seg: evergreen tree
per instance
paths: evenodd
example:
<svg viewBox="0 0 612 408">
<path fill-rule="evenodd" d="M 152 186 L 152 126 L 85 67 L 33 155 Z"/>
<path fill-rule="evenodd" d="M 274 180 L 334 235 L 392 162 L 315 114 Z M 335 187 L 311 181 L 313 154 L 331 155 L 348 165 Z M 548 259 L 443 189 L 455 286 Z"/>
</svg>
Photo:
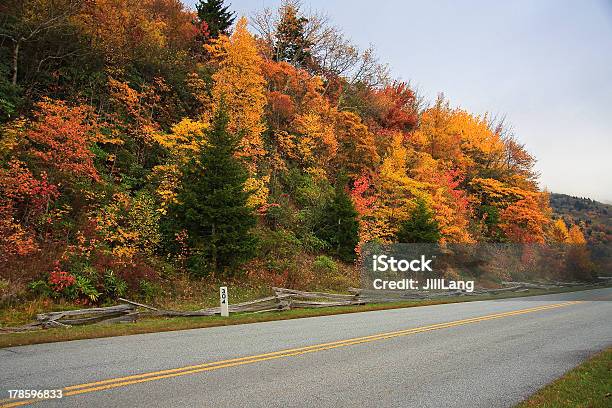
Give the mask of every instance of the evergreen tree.
<svg viewBox="0 0 612 408">
<path fill-rule="evenodd" d="M 404 243 L 437 243 L 441 237 L 439 226 L 432 213 L 423 199 L 417 199 L 417 205 L 409 219 L 403 222 L 402 223 L 396 235 L 399 242 Z"/>
<path fill-rule="evenodd" d="M 207 135 L 206 145 L 202 147 L 198 158 L 191 161 L 184 171 L 181 188 L 177 196 L 178 203 L 170 208 L 171 219 L 176 223 L 175 228 L 184 229 L 188 234 L 189 242 L 194 254 L 190 262 L 192 270 L 197 274 L 202 274 L 208 269 L 226 274 L 234 273 L 233 269 L 254 255 L 255 241 L 249 230 L 256 224 L 255 215 L 246 204 L 250 194 L 245 188 L 248 172 L 240 160 L 235 155 L 240 139 L 227 132 L 228 116 L 223 103 L 215 114 L 211 128 Z"/>
<path fill-rule="evenodd" d="M 355 249 L 359 241 L 359 224 L 357 220 L 358 214 L 350 197 L 343 187 L 344 183 L 338 183 L 333 198 L 323 209 L 323 213 L 319 224 L 316 229 L 316 235 L 321 239 L 327 242 L 330 246 L 332 253 L 342 260 L 349 262 L 355 260 Z"/>
<path fill-rule="evenodd" d="M 491 242 L 504 242 L 506 238 L 500 226 L 500 212 L 498 208 L 494 206 L 490 205 L 481 205 L 478 212 L 479 218 L 483 220 L 483 238 Z"/>
<path fill-rule="evenodd" d="M 308 69 L 313 67 L 313 58 L 310 50 L 312 43 L 306 39 L 305 32 L 306 26 L 308 19 L 299 15 L 299 7 L 290 2 L 282 6 L 281 11 L 281 18 L 276 30 L 275 53 L 275 59 L 278 61 L 285 61 L 299 68 Z"/>
<path fill-rule="evenodd" d="M 235 19 L 234 13 L 228 10 L 230 6 L 224 6 L 224 0 L 200 0 L 196 6 L 197 14 L 200 22 L 205 22 L 207 25 L 210 38 L 218 38 L 221 34 L 225 35 L 229 35 L 229 30 Z"/>
</svg>

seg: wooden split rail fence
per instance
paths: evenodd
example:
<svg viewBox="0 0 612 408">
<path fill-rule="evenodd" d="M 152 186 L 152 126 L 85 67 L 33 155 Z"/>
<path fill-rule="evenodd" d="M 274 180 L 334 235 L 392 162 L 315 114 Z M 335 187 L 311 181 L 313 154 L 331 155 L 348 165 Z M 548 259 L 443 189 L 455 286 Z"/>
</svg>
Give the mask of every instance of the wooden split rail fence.
<svg viewBox="0 0 612 408">
<path fill-rule="evenodd" d="M 531 283 L 527 282 L 501 282 L 504 287 L 496 289 L 478 289 L 472 292 L 458 291 L 444 292 L 364 290 L 353 288 L 349 289 L 350 294 L 338 294 L 319 292 L 311 292 L 273 287 L 274 295 L 255 300 L 230 305 L 228 310 L 232 313 L 258 313 L 303 308 L 318 308 L 355 305 L 363 305 L 367 303 L 395 302 L 405 300 L 435 299 L 454 296 L 495 294 L 499 293 L 527 291 L 531 289 L 549 289 L 576 286 L 593 285 L 576 282 Z M 215 307 L 193 311 L 183 311 L 165 310 L 119 297 L 121 304 L 113 306 L 44 313 L 38 314 L 34 322 L 18 327 L 0 327 L 0 332 L 16 332 L 79 325 L 116 323 L 121 322 L 133 322 L 142 317 L 187 317 L 212 316 L 220 314 L 220 307 Z M 604 284 L 610 282 L 607 280 L 599 284 Z"/>
<path fill-rule="evenodd" d="M 18 332 L 59 327 L 68 327 L 78 325 L 118 323 L 119 322 L 133 322 L 142 317 L 187 317 L 212 316 L 220 314 L 220 307 L 215 307 L 193 311 L 178 311 L 161 309 L 148 305 L 121 298 L 118 298 L 121 304 L 114 306 L 44 313 L 38 314 L 35 321 L 24 326 L 0 328 L 0 332 Z M 282 288 L 273 288 L 275 295 L 255 300 L 230 305 L 228 310 L 232 313 L 257 313 L 286 310 L 300 308 L 316 308 L 336 306 L 365 304 L 358 299 L 359 295 L 348 295 L 317 292 L 308 292 Z"/>
</svg>

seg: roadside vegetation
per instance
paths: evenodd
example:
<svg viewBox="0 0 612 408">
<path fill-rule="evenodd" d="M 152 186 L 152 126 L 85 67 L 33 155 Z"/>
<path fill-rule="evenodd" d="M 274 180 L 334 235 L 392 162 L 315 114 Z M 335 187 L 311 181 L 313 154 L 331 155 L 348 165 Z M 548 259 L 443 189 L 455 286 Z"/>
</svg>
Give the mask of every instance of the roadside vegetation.
<svg viewBox="0 0 612 408">
<path fill-rule="evenodd" d="M 296 309 L 276 312 L 254 313 L 233 313 L 227 318 L 219 316 L 156 318 L 146 318 L 134 323 L 104 324 L 51 329 L 17 333 L 0 333 L 0 348 L 6 347 L 62 341 L 129 335 L 230 325 L 341 314 L 415 307 L 442 304 L 533 296 L 545 294 L 570 292 L 584 290 L 584 287 L 573 288 L 569 287 L 552 290 L 532 289 L 527 292 L 492 295 L 462 296 L 425 300 L 415 300 L 387 303 L 373 303 L 369 304 L 308 309 Z M 0 323 L 5 326 L 19 325 L 32 321 L 37 313 L 51 311 L 72 310 L 76 307 L 69 303 L 53 303 L 48 300 L 39 300 L 9 309 L 4 309 L 0 315 Z M 201 307 L 218 305 L 218 287 L 209 287 L 203 303 L 185 300 L 165 302 L 161 306 L 168 309 L 187 310 L 194 310 Z M 264 295 L 271 294 L 264 287 L 247 289 L 238 287 L 230 287 L 230 297 L 237 302 L 249 300 Z"/>
<path fill-rule="evenodd" d="M 539 391 L 528 399 L 517 406 L 517 408 L 602 408 L 612 406 L 612 348 L 608 348 L 590 359 Z"/>
<path fill-rule="evenodd" d="M 237 17 L 223 0 L 199 1 L 194 11 L 175 0 L 7 0 L 0 7 L 0 316 L 2 325 L 19 323 L 38 311 L 112 304 L 119 296 L 180 309 L 206 303 L 219 284 L 236 285 L 233 301 L 255 297 L 277 286 L 299 289 L 340 291 L 359 286 L 357 266 L 363 244 L 372 241 L 384 243 L 411 242 L 460 243 L 489 242 L 571 245 L 566 267 L 553 268 L 549 279 L 590 280 L 598 273 L 590 259 L 580 224 L 552 218 L 548 194 L 539 188 L 533 157 L 502 120 L 452 106 L 442 94 L 433 102 L 424 101 L 409 84 L 392 77 L 373 49 L 361 50 L 323 15 L 304 11 L 296 1 L 286 0 L 278 9 L 261 12 L 249 20 Z M 489 281 L 511 280 L 511 270 L 499 268 Z M 524 271 L 536 270 L 528 252 L 520 256 Z"/>
</svg>

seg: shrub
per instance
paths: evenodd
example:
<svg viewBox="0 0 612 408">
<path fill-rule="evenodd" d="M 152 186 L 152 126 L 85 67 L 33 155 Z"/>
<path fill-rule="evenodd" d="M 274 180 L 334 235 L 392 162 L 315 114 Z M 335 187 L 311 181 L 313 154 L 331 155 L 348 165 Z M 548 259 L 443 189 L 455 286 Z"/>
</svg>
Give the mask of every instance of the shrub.
<svg viewBox="0 0 612 408">
<path fill-rule="evenodd" d="M 42 279 L 40 279 L 29 283 L 28 287 L 31 292 L 37 296 L 44 297 L 52 297 L 52 291 L 47 281 Z"/>
<path fill-rule="evenodd" d="M 136 256 L 128 260 L 117 257 L 110 253 L 99 251 L 92 257 L 91 266 L 98 271 L 104 271 L 104 273 L 112 271 L 117 277 L 122 279 L 127 285 L 130 290 L 135 292 L 139 290 L 139 284 L 141 280 L 145 280 L 153 282 L 158 280 L 159 276 L 153 267 L 141 256 Z"/>
<path fill-rule="evenodd" d="M 76 285 L 76 277 L 69 273 L 60 269 L 58 265 L 49 275 L 47 280 L 51 291 L 51 296 L 55 298 L 63 298 L 69 300 L 75 300 L 78 296 Z"/>
<path fill-rule="evenodd" d="M 78 275 L 75 278 L 75 288 L 79 296 L 86 298 L 90 302 L 94 303 L 97 302 L 101 294 L 97 290 L 95 286 L 90 279 L 84 276 Z"/>
<path fill-rule="evenodd" d="M 160 295 L 162 291 L 160 286 L 154 283 L 143 280 L 140 283 L 140 294 L 143 300 L 147 302 L 151 302 Z"/>
<path fill-rule="evenodd" d="M 324 251 L 329 249 L 329 244 L 325 241 L 319 238 L 312 233 L 308 233 L 303 236 L 300 239 L 303 249 L 308 252 L 313 253 Z"/>
<path fill-rule="evenodd" d="M 338 271 L 338 266 L 334 260 L 327 256 L 322 255 L 317 257 L 313 263 L 313 269 L 318 273 L 322 274 L 337 273 Z"/>
<path fill-rule="evenodd" d="M 114 299 L 125 296 L 127 292 L 128 286 L 126 282 L 115 274 L 113 271 L 107 271 L 104 275 L 103 282 L 104 280 L 104 292 L 106 297 L 110 299 Z"/>
</svg>

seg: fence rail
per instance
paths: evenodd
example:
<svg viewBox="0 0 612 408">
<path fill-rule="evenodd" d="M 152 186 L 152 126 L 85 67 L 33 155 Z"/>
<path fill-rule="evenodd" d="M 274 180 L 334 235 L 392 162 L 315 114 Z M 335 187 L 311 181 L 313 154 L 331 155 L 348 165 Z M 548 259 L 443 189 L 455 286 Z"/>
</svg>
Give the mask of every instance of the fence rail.
<svg viewBox="0 0 612 408">
<path fill-rule="evenodd" d="M 258 299 L 230 305 L 229 309 L 231 313 L 257 313 L 304 308 L 319 308 L 412 300 L 437 299 L 454 296 L 491 295 L 508 292 L 523 292 L 532 289 L 551 289 L 576 286 L 603 285 L 610 282 L 610 277 L 597 283 L 559 282 L 536 283 L 530 282 L 502 282 L 502 288 L 490 289 L 480 288 L 472 292 L 460 291 L 433 292 L 411 291 L 372 290 L 349 288 L 350 294 L 343 294 L 319 292 L 309 292 L 285 288 L 273 287 L 274 295 Z M 220 306 L 192 311 L 165 310 L 119 297 L 120 305 L 44 313 L 38 314 L 34 322 L 18 327 L 0 327 L 0 333 L 20 332 L 34 330 L 92 324 L 105 324 L 125 322 L 134 322 L 142 317 L 195 317 L 220 315 Z"/>
</svg>

